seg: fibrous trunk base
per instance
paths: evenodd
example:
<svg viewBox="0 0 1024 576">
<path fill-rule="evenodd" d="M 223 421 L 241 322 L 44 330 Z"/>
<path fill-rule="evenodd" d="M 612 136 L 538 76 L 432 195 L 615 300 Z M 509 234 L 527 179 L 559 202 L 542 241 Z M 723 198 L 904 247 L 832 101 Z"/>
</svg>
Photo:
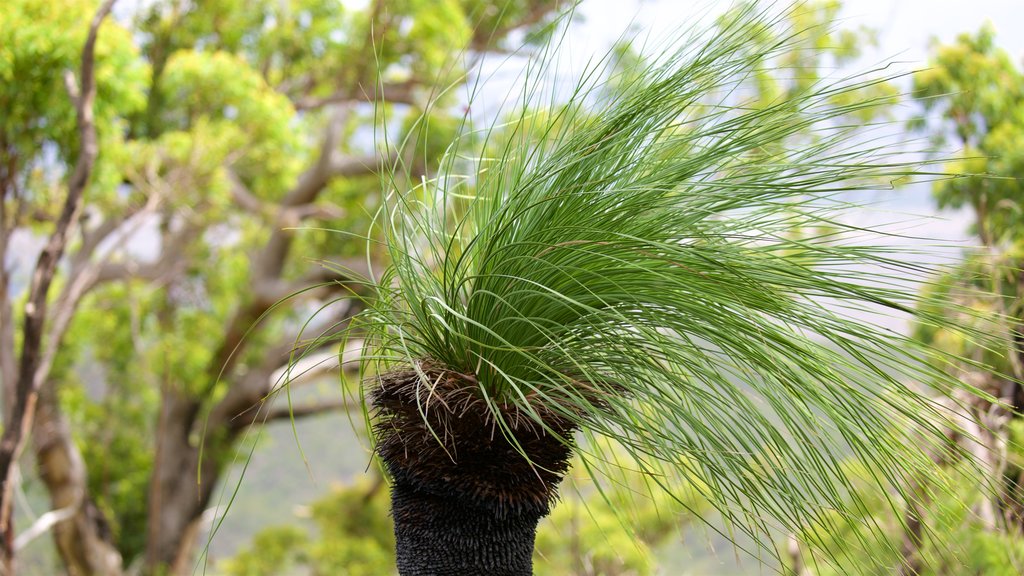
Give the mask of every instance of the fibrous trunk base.
<svg viewBox="0 0 1024 576">
<path fill-rule="evenodd" d="M 379 377 L 369 396 L 375 412 L 376 449 L 393 479 L 392 500 L 398 569 L 401 576 L 527 576 L 532 574 L 532 556 L 537 522 L 546 515 L 557 495 L 557 486 L 568 467 L 574 425 L 556 415 L 534 410 L 543 420 L 543 425 L 512 406 L 497 406 L 498 415 L 480 399 L 477 384 L 459 373 L 421 367 L 421 371 L 397 371 Z"/>
</svg>

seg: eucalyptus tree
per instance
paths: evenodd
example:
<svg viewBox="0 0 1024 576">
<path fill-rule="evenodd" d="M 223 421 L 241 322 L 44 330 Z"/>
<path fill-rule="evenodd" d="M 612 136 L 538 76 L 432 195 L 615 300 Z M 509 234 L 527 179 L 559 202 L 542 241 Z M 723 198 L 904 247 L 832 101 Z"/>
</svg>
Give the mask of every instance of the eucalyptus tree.
<svg viewBox="0 0 1024 576">
<path fill-rule="evenodd" d="M 464 71 L 450 64 L 449 53 L 476 53 L 500 47 L 510 33 L 545 21 L 555 2 L 421 1 L 346 3 L 333 0 L 219 0 L 122 3 L 90 26 L 98 7 L 106 14 L 112 2 L 68 0 L 13 0 L 0 3 L 0 247 L 6 266 L 0 272 L 0 373 L 5 393 L 5 438 L 0 454 L 7 505 L 11 502 L 13 464 L 35 415 L 31 446 L 53 510 L 36 517 L 24 513 L 0 528 L 5 558 L 51 531 L 68 573 L 118 573 L 131 564 L 153 573 L 191 573 L 196 540 L 215 489 L 246 429 L 273 419 L 340 409 L 342 403 L 319 403 L 290 410 L 269 406 L 275 372 L 287 363 L 306 309 L 346 285 L 346 271 L 321 267 L 317 260 L 357 255 L 358 246 L 335 236 L 294 233 L 297 226 L 353 227 L 380 196 L 377 173 L 394 153 L 364 145 L 376 104 L 400 114 L 420 112 L 435 80 L 457 81 Z M 35 255 L 36 237 L 55 237 L 29 290 L 22 259 Z M 430 110 L 436 130 L 444 127 L 450 106 L 439 103 Z M 281 297 L 299 294 L 253 328 Z M 430 171 L 436 155 L 426 150 L 417 170 Z"/>
<path fill-rule="evenodd" d="M 881 547 L 894 546 L 859 513 L 865 502 L 841 462 L 847 454 L 865 465 L 872 484 L 905 495 L 909 478 L 944 474 L 928 454 L 956 451 L 942 433 L 951 411 L 913 383 L 927 381 L 937 390 L 974 389 L 923 359 L 937 357 L 929 346 L 874 324 L 879 315 L 912 315 L 971 339 L 986 340 L 986 334 L 953 324 L 904 287 L 906 278 L 926 278 L 928 268 L 894 255 L 881 236 L 843 222 L 848 199 L 925 170 L 898 160 L 889 141 L 854 138 L 860 123 L 887 95 L 852 97 L 878 84 L 877 78 L 815 79 L 763 100 L 746 87 L 788 50 L 792 35 L 766 40 L 765 32 L 783 21 L 777 13 L 748 4 L 627 72 L 602 61 L 586 70 L 557 108 L 538 109 L 559 97 L 543 79 L 555 59 L 543 56 L 525 72 L 525 91 L 509 118 L 493 129 L 475 130 L 469 120 L 443 157 L 439 174 L 404 192 L 407 173 L 393 171 L 390 194 L 376 220 L 390 259 L 364 309 L 345 333 L 364 336 L 365 394 L 377 452 L 391 478 L 398 571 L 406 575 L 529 574 L 537 521 L 548 513 L 574 453 L 595 476 L 614 475 L 618 466 L 642 472 L 656 488 L 672 493 L 679 479 L 694 479 L 730 530 L 747 532 L 760 542 L 814 525 L 831 535 L 869 523 L 847 533 Z M 482 138 L 486 153 L 467 163 L 467 145 Z"/>
</svg>

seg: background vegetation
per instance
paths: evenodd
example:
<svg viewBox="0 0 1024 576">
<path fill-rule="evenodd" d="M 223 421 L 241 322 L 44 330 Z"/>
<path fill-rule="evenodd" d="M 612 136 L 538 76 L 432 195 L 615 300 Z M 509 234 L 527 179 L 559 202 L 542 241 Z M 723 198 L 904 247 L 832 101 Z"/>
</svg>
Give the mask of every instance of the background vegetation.
<svg viewBox="0 0 1024 576">
<path fill-rule="evenodd" d="M 338 295 L 364 290 L 357 279 L 384 258 L 359 239 L 381 201 L 380 167 L 402 160 L 413 178 L 432 173 L 478 80 L 481 59 L 520 59 L 545 37 L 560 5 L 552 0 L 370 0 L 230 0 L 126 2 L 96 30 L 94 120 L 97 153 L 73 218 L 61 225 L 78 167 L 91 149 L 80 116 L 88 84 L 81 60 L 98 2 L 74 0 L 8 0 L 0 6 L 0 195 L 0 365 L 6 433 L 11 432 L 19 384 L 35 385 L 38 398 L 27 444 L 8 487 L 15 504 L 4 547 L 26 574 L 190 574 L 216 526 L 208 571 L 228 575 L 295 574 L 389 574 L 393 564 L 386 484 L 367 470 L 370 458 L 343 414 L 353 408 L 333 384 L 352 385 L 353 375 L 334 358 L 334 349 L 300 337 L 336 333 L 358 304 L 331 304 L 309 326 L 304 321 Z M 914 336 L 961 356 L 1001 364 L 1006 373 L 1022 378 L 1024 338 L 1011 327 L 1023 308 L 1021 170 L 1024 159 L 1024 79 L 1019 62 L 1000 49 L 991 27 L 930 48 L 932 66 L 913 75 L 912 92 L 899 101 L 894 84 L 866 85 L 862 99 L 912 105 L 916 113 L 904 129 L 929 138 L 942 158 L 957 150 L 948 172 L 978 175 L 937 181 L 933 188 L 938 207 L 969 209 L 979 246 L 924 289 L 992 315 L 990 328 L 1003 334 L 1004 350 L 974 349 L 956 336 L 921 324 Z M 915 485 L 920 498 L 892 507 L 884 494 L 863 494 L 865 519 L 883 526 L 894 544 L 891 554 L 857 547 L 857 535 L 834 533 L 777 534 L 785 569 L 801 575 L 834 571 L 810 543 L 827 538 L 867 574 L 1017 574 L 1024 572 L 1023 425 L 1007 407 L 973 400 L 962 429 L 974 430 L 981 443 L 949 433 L 986 463 L 986 475 L 954 486 Z M 621 501 L 642 491 L 642 478 L 625 477 L 599 491 L 583 477 L 574 478 L 538 536 L 538 574 L 610 575 L 699 572 L 701 556 L 714 562 L 705 573 L 725 573 L 734 553 L 693 518 L 708 509 L 696 484 L 679 503 L 653 495 L 627 508 Z M 784 25 L 750 41 L 752 51 L 783 35 L 797 35 L 800 47 L 778 56 L 782 73 L 749 79 L 752 106 L 805 86 L 856 58 L 873 34 L 836 25 L 838 1 L 811 1 L 793 9 Z M 45 244 L 63 234 L 63 245 L 43 307 L 33 306 L 35 259 Z M 1015 381 L 974 373 L 966 363 L 954 373 L 1019 408 L 1024 395 Z M 310 462 L 321 485 L 309 480 L 287 421 L 296 417 L 302 447 L 311 453 L 326 445 L 337 462 Z M 308 355 L 291 381 L 291 398 L 270 399 L 295 348 Z M 221 524 L 215 508 L 234 496 L 235 473 L 252 453 L 255 457 L 230 514 Z M 374 144 L 382 111 L 394 137 L 415 142 L 401 152 Z M 325 481 L 333 487 L 291 517 L 286 492 L 317 492 Z M 881 104 L 849 120 L 864 124 L 901 115 Z M 37 342 L 26 333 L 26 310 L 40 311 L 44 322 Z M 957 514 L 946 504 L 951 493 L 972 503 L 972 515 Z M 617 48 L 617 66 L 627 70 L 635 52 L 626 42 Z M 981 483 L 998 485 L 993 498 L 982 497 Z M 849 461 L 849 469 L 867 476 L 871 471 Z"/>
</svg>

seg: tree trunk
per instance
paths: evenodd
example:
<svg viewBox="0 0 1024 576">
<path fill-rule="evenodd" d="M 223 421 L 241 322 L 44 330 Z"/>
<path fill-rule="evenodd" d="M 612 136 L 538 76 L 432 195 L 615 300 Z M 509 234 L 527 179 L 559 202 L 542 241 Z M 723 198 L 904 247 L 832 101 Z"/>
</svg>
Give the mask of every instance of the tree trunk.
<svg viewBox="0 0 1024 576">
<path fill-rule="evenodd" d="M 485 574 L 499 576 L 530 576 L 532 572 L 532 559 L 537 523 L 548 510 L 533 508 L 514 513 L 500 513 L 497 502 L 467 502 L 443 484 L 434 487 L 439 493 L 397 481 L 392 488 L 392 510 L 395 526 L 397 567 L 401 576 L 463 576 Z"/>
<path fill-rule="evenodd" d="M 37 374 L 40 363 L 48 297 L 53 280 L 83 206 L 83 196 L 90 179 L 99 148 L 94 119 L 93 105 L 96 95 L 94 52 L 100 25 L 111 11 L 115 0 L 106 0 L 92 18 L 82 54 L 80 72 L 80 92 L 73 98 L 76 110 L 76 121 L 80 138 L 78 156 L 68 182 L 68 193 L 55 226 L 38 258 L 32 275 L 24 308 L 21 350 L 12 408 L 6 408 L 7 419 L 0 440 L 0 569 L 5 574 L 14 574 L 14 530 L 12 518 L 14 469 L 28 434 L 32 430 L 39 390 L 46 378 L 46 374 Z"/>
<path fill-rule="evenodd" d="M 164 395 L 156 438 L 157 443 L 153 474 L 150 487 L 149 514 L 145 574 L 192 575 L 195 543 L 203 513 L 208 504 L 221 469 L 216 463 L 213 449 L 208 447 L 203 455 L 202 474 L 199 473 L 199 448 L 192 442 L 193 430 L 199 407 L 196 401 L 174 390 L 167 390 Z"/>
<path fill-rule="evenodd" d="M 38 469 L 51 497 L 51 505 L 55 512 L 67 517 L 53 525 L 53 535 L 57 549 L 70 576 L 119 576 L 122 572 L 122 557 L 114 544 L 107 520 L 88 495 L 87 472 L 83 459 L 72 438 L 67 420 L 60 411 L 52 381 L 42 387 L 33 432 L 33 441 Z"/>
<path fill-rule="evenodd" d="M 536 524 L 549 510 L 557 495 L 557 486 L 570 464 L 572 425 L 554 414 L 539 411 L 543 425 L 513 406 L 500 406 L 500 423 L 479 399 L 478 387 L 462 374 L 423 366 L 432 386 L 424 386 L 415 370 L 398 371 L 381 377 L 371 395 L 376 420 L 374 427 L 378 452 L 393 480 L 392 509 L 395 525 L 397 563 L 400 576 L 467 576 L 485 574 L 500 576 L 531 576 Z"/>
<path fill-rule="evenodd" d="M 151 483 L 149 509 L 150 516 L 147 533 L 147 548 L 144 574 L 165 574 L 172 576 L 192 574 L 192 560 L 199 523 L 208 500 L 208 490 L 203 489 L 207 482 L 213 482 L 212 478 L 203 478 L 203 486 L 197 485 L 195 466 L 197 451 L 181 444 L 171 447 L 167 442 L 163 448 L 164 457 L 158 456 L 157 466 Z"/>
</svg>

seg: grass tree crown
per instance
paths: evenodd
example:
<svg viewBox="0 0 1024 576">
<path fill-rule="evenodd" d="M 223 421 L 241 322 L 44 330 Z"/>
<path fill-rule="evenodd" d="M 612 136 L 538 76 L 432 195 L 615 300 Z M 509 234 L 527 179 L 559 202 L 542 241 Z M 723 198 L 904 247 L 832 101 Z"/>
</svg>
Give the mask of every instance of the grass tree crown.
<svg viewBox="0 0 1024 576">
<path fill-rule="evenodd" d="M 923 447 L 945 451 L 942 408 L 912 383 L 925 382 L 939 390 L 964 386 L 931 361 L 936 353 L 909 338 L 876 325 L 862 313 L 916 315 L 921 322 L 948 323 L 941 317 L 928 317 L 906 279 L 927 277 L 929 268 L 898 258 L 879 233 L 845 224 L 841 214 L 859 194 L 924 172 L 920 166 L 900 161 L 888 142 L 866 137 L 858 119 L 881 101 L 851 96 L 879 80 L 863 77 L 815 82 L 770 101 L 757 101 L 747 87 L 793 40 L 765 34 L 778 22 L 772 12 L 748 6 L 718 20 L 711 29 L 626 70 L 609 58 L 589 67 L 564 101 L 546 108 L 550 53 L 527 65 L 524 96 L 508 119 L 480 132 L 467 125 L 448 149 L 439 173 L 404 192 L 401 167 L 391 175 L 395 190 L 377 219 L 392 262 L 376 284 L 378 293 L 352 326 L 367 333 L 364 361 L 378 452 L 396 482 L 395 519 L 419 524 L 399 535 L 399 567 L 402 574 L 462 574 L 484 566 L 519 566 L 492 573 L 528 574 L 529 556 L 513 550 L 508 561 L 466 560 L 489 529 L 495 539 L 531 538 L 538 518 L 546 514 L 573 453 L 597 476 L 623 466 L 645 472 L 654 487 L 671 490 L 672 478 L 691 478 L 732 527 L 762 538 L 819 524 L 839 529 L 860 505 L 840 463 L 848 455 L 866 464 L 879 484 L 899 492 L 908 477 L 936 469 Z M 453 506 L 472 533 L 440 536 L 431 518 Z M 427 560 L 431 540 L 460 559 Z M 467 161 L 471 146 L 480 146 L 486 153 Z"/>
</svg>

